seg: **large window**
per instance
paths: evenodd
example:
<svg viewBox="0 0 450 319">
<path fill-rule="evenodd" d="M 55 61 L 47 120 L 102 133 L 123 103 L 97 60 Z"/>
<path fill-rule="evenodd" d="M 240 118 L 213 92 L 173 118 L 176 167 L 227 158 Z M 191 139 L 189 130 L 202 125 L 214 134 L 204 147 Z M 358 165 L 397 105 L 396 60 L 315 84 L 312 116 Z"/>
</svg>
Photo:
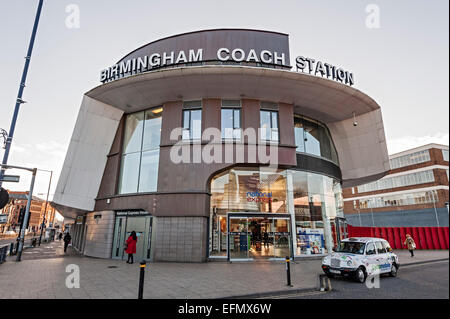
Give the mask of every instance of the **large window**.
<svg viewBox="0 0 450 319">
<path fill-rule="evenodd" d="M 145 192 L 155 192 L 157 188 L 159 157 L 159 150 L 161 131 L 161 122 L 162 108 L 158 107 L 149 110 L 127 115 L 126 119 L 122 154 L 121 167 L 118 194 Z"/>
<path fill-rule="evenodd" d="M 392 177 L 383 178 L 377 181 L 362 185 L 357 187 L 359 193 L 374 191 L 407 186 L 420 184 L 434 182 L 435 180 L 433 170 L 424 171 L 408 174 Z"/>
<path fill-rule="evenodd" d="M 407 166 L 425 162 L 430 161 L 430 157 L 429 150 L 425 150 L 417 152 L 414 153 L 401 156 L 393 158 L 390 159 L 390 163 L 391 169 L 394 169 Z"/>
<path fill-rule="evenodd" d="M 201 110 L 202 104 L 201 100 L 196 101 L 187 101 L 183 103 L 183 123 L 182 140 L 200 140 L 202 132 L 201 129 L 201 125 L 202 115 Z"/>
<path fill-rule="evenodd" d="M 306 153 L 326 158 L 338 164 L 338 157 L 328 129 L 323 125 L 315 121 L 306 119 L 297 115 L 294 119 L 294 126 L 295 142 L 297 146 L 296 152 Z"/>
<path fill-rule="evenodd" d="M 241 138 L 241 105 L 240 100 L 222 100 L 221 119 L 221 129 L 222 139 L 237 139 L 237 140 Z"/>
<path fill-rule="evenodd" d="M 261 139 L 266 141 L 279 142 L 278 116 L 278 110 L 277 112 L 278 105 L 275 103 L 265 102 L 261 102 L 260 123 Z"/>
<path fill-rule="evenodd" d="M 369 208 L 373 208 L 390 207 L 412 205 L 433 203 L 434 202 L 438 202 L 438 195 L 436 191 L 428 191 L 424 192 L 418 192 L 403 194 L 382 196 L 359 200 L 360 208 L 366 209 Z"/>
<path fill-rule="evenodd" d="M 443 158 L 443 160 L 448 162 L 449 160 L 449 150 L 442 150 Z"/>
<path fill-rule="evenodd" d="M 331 238 L 330 220 L 344 216 L 342 192 L 340 183 L 332 178 L 318 174 L 301 171 L 289 170 L 272 170 L 265 168 L 235 167 L 214 177 L 211 182 L 211 217 L 210 222 L 211 238 L 210 255 L 224 256 L 226 252 L 226 242 L 227 226 L 226 222 L 227 212 L 263 213 L 279 213 L 292 215 L 296 237 L 297 246 L 294 250 L 296 255 L 326 253 L 325 242 Z"/>
</svg>

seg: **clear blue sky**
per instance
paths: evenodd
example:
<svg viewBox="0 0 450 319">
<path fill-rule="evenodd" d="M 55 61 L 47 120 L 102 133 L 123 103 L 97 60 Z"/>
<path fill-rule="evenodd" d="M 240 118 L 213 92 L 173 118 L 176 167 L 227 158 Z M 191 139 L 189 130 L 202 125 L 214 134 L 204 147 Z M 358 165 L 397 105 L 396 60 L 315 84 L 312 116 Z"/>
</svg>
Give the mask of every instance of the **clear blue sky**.
<svg viewBox="0 0 450 319">
<path fill-rule="evenodd" d="M 84 0 L 75 1 L 45 0 L 23 100 L 29 101 L 21 108 L 9 164 L 23 165 L 55 170 L 54 187 L 58 177 L 72 132 L 83 94 L 98 84 L 100 70 L 111 65 L 127 53 L 144 44 L 163 37 L 195 30 L 214 28 L 248 28 L 278 31 L 290 34 L 291 59 L 299 55 L 312 57 L 351 70 L 355 77 L 355 87 L 368 94 L 381 105 L 390 153 L 431 142 L 448 144 L 449 120 L 449 65 L 448 0 L 418 1 L 364 1 L 358 0 L 336 1 L 277 1 L 253 0 L 220 2 L 216 1 Z M 38 0 L 16 0 L 0 2 L 0 59 L 1 63 L 0 92 L 0 127 L 9 130 L 10 123 Z M 366 28 L 366 6 L 372 3 L 380 7 L 380 29 Z M 80 10 L 80 29 L 66 28 L 66 5 L 77 4 Z M 38 173 L 36 194 L 46 192 L 47 178 L 46 173 Z M 28 179 L 24 178 L 21 184 L 4 184 L 8 189 L 27 188 Z"/>
</svg>

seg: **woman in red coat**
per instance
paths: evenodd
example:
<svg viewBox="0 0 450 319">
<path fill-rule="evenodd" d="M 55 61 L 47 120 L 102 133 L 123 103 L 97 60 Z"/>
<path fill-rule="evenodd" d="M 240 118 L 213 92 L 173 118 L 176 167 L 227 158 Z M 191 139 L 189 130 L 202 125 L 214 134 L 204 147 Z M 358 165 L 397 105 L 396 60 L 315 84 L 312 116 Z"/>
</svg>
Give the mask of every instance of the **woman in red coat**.
<svg viewBox="0 0 450 319">
<path fill-rule="evenodd" d="M 137 236 L 135 231 L 132 231 L 129 237 L 126 241 L 127 247 L 125 251 L 128 255 L 128 258 L 127 263 L 133 264 L 134 260 L 133 259 L 133 254 L 137 253 L 136 252 L 136 250 Z"/>
</svg>

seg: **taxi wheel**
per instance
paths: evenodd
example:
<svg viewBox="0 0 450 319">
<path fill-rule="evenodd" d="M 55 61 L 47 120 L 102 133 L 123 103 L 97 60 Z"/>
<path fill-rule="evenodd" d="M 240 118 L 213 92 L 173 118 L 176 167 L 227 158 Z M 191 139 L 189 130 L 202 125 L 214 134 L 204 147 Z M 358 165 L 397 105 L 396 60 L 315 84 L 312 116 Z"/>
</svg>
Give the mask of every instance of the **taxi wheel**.
<svg viewBox="0 0 450 319">
<path fill-rule="evenodd" d="M 356 272 L 355 277 L 356 281 L 360 283 L 364 283 L 366 278 L 366 273 L 362 267 L 361 267 L 356 270 Z"/>
<path fill-rule="evenodd" d="M 394 264 L 391 265 L 391 270 L 389 274 L 392 277 L 396 277 L 398 273 L 398 269 L 396 265 Z"/>
</svg>

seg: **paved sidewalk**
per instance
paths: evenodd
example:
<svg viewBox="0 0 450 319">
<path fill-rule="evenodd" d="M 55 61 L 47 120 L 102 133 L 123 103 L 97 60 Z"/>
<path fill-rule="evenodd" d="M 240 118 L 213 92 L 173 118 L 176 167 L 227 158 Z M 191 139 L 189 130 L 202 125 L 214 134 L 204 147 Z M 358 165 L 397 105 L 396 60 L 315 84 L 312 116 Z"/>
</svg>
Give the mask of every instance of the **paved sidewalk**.
<svg viewBox="0 0 450 319">
<path fill-rule="evenodd" d="M 60 258 L 63 253 L 60 247 L 56 247 L 54 257 L 49 258 L 45 253 L 40 255 L 28 253 L 20 263 L 10 260 L 0 266 L 0 298 L 116 298 L 120 299 L 137 298 L 139 271 L 139 264 L 128 265 L 123 261 L 100 259 L 80 256 L 68 250 L 68 255 Z M 290 291 L 300 289 L 315 289 L 317 275 L 321 273 L 320 265 L 321 260 L 302 260 L 291 263 L 293 287 L 286 287 L 285 262 L 279 261 L 249 263 L 244 262 L 236 263 L 217 262 L 201 263 L 152 263 L 146 268 L 144 298 L 164 298 L 175 299 L 198 298 L 220 298 L 231 296 L 247 295 L 275 291 Z M 448 258 L 448 251 L 416 251 L 416 257 L 410 259 L 408 251 L 397 251 L 403 264 L 427 260 Z M 69 264 L 78 265 L 80 270 L 80 288 L 67 288 L 65 284 L 67 275 L 66 268 Z M 55 242 L 48 244 L 55 246 L 62 245 L 62 243 Z"/>
<path fill-rule="evenodd" d="M 426 262 L 436 260 L 449 259 L 449 250 L 414 250 L 414 257 L 410 257 L 410 252 L 407 250 L 394 250 L 395 254 L 399 257 L 399 262 L 402 267 L 409 264 L 413 264 Z"/>
</svg>

